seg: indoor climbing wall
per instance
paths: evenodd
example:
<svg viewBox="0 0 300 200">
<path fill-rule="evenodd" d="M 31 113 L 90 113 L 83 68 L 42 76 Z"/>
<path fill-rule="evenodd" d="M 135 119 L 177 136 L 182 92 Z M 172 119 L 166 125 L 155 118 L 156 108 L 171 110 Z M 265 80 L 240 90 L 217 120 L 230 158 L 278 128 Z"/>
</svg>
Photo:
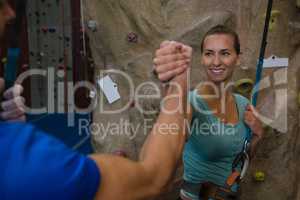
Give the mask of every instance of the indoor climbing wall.
<svg viewBox="0 0 300 200">
<path fill-rule="evenodd" d="M 163 40 L 177 40 L 192 46 L 195 50 L 192 65 L 191 88 L 201 81 L 205 80 L 205 74 L 200 64 L 200 43 L 205 32 L 212 27 L 218 24 L 225 24 L 236 29 L 240 36 L 242 48 L 242 63 L 234 76 L 235 90 L 249 97 L 255 78 L 255 72 L 261 43 L 267 4 L 266 0 L 245 1 L 241 0 L 225 1 L 213 0 L 209 1 L 187 0 L 145 0 L 115 1 L 105 0 L 101 1 L 91 0 L 84 2 L 84 17 L 96 70 L 95 75 L 96 82 L 107 75 L 113 80 L 113 88 L 117 88 L 120 98 L 111 103 L 104 97 L 103 88 L 98 92 L 97 107 L 94 111 L 93 141 L 95 149 L 99 152 L 125 151 L 129 157 L 136 159 L 141 146 L 157 116 L 157 112 L 141 112 L 141 107 L 145 111 L 158 111 L 160 98 L 147 98 L 133 99 L 139 95 L 159 94 L 153 85 L 140 85 L 146 81 L 152 81 L 158 85 L 159 83 L 151 73 L 153 54 Z M 258 109 L 263 116 L 267 118 L 265 126 L 266 133 L 257 152 L 242 188 L 243 192 L 242 199 L 256 200 L 271 199 L 275 200 L 300 199 L 300 171 L 296 166 L 300 163 L 299 121 L 299 98 L 300 28 L 300 13 L 298 0 L 275 0 L 272 12 L 269 32 L 268 43 L 265 58 L 269 60 L 269 65 L 264 67 L 263 74 L 264 87 L 259 94 Z M 175 199 L 178 183 L 182 177 L 179 169 L 174 189 L 160 199 Z M 130 83 L 126 77 L 116 73 L 108 72 L 101 74 L 105 70 L 118 70 L 129 75 L 136 90 L 132 92 Z M 109 113 L 104 111 L 114 111 L 122 108 L 126 108 L 116 113 Z M 125 121 L 131 125 L 125 126 Z"/>
<path fill-rule="evenodd" d="M 35 75 L 31 77 L 31 84 L 32 108 L 38 108 L 47 107 L 50 114 L 56 112 L 61 113 L 65 111 L 69 105 L 67 98 L 67 93 L 66 84 L 73 81 L 73 71 L 72 36 L 71 0 L 34 0 L 32 1 L 28 1 L 27 10 L 28 35 L 29 45 L 29 65 L 31 69 L 43 70 L 44 75 Z"/>
</svg>

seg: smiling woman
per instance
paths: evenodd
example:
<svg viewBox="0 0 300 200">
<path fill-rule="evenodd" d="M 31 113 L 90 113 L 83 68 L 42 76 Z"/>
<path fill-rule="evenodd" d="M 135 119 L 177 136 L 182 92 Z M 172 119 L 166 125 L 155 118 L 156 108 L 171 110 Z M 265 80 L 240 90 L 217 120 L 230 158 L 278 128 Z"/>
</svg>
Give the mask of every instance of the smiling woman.
<svg viewBox="0 0 300 200">
<path fill-rule="evenodd" d="M 233 31 L 223 26 L 217 26 L 208 32 L 207 32 L 203 40 L 201 45 L 202 59 L 202 64 L 206 69 L 208 77 L 208 80 L 216 83 L 221 82 L 228 81 L 232 76 L 234 70 L 236 66 L 240 64 L 240 58 L 239 60 L 240 50 L 240 44 L 238 35 Z"/>
<path fill-rule="evenodd" d="M 213 28 L 206 33 L 202 41 L 201 48 L 201 63 L 207 74 L 207 82 L 199 84 L 194 91 L 190 92 L 189 96 L 190 102 L 190 109 L 189 119 L 193 128 L 195 124 L 206 124 L 207 130 L 210 130 L 208 134 L 201 129 L 191 129 L 191 136 L 185 146 L 183 158 L 184 164 L 184 184 L 181 193 L 181 198 L 189 200 L 209 199 L 221 195 L 216 191 L 225 191 L 224 198 L 233 197 L 229 199 L 238 199 L 239 184 L 235 183 L 229 187 L 226 183 L 227 179 L 232 173 L 232 165 L 237 155 L 243 150 L 244 144 L 247 134 L 247 124 L 252 130 L 254 135 L 261 137 L 262 131 L 260 121 L 256 120 L 253 114 L 253 108 L 248 106 L 249 102 L 246 98 L 232 92 L 231 89 L 232 84 L 230 82 L 235 69 L 240 63 L 240 44 L 238 35 L 233 30 L 221 25 Z M 216 126 L 223 127 L 222 131 L 232 133 L 230 134 L 222 134 L 221 130 L 215 130 Z M 214 134 L 216 131 L 220 134 Z"/>
</svg>

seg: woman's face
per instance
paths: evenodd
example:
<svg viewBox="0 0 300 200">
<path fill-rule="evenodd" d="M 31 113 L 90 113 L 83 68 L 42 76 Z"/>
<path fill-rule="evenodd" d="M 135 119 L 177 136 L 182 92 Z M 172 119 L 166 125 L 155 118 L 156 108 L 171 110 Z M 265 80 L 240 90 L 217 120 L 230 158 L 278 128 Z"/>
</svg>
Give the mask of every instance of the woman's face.
<svg viewBox="0 0 300 200">
<path fill-rule="evenodd" d="M 204 66 L 208 76 L 208 79 L 216 84 L 220 84 L 222 82 L 226 82 L 231 79 L 234 70 L 237 65 L 240 65 L 240 61 L 239 56 L 234 48 L 234 40 L 233 36 L 226 34 L 213 34 L 215 35 L 210 35 L 205 38 L 203 45 L 203 49 L 201 62 L 203 66 Z"/>
</svg>

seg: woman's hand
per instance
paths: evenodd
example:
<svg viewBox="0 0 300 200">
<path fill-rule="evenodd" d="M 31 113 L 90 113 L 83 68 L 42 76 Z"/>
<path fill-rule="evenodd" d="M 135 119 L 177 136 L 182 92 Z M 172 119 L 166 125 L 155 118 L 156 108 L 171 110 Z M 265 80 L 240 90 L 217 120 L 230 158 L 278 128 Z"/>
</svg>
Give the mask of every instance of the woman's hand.
<svg viewBox="0 0 300 200">
<path fill-rule="evenodd" d="M 263 136 L 263 129 L 262 122 L 258 119 L 257 114 L 258 113 L 255 108 L 251 105 L 247 105 L 246 110 L 244 114 L 244 118 L 245 122 L 250 128 L 253 134 L 253 136 L 260 140 Z"/>
<path fill-rule="evenodd" d="M 2 91 L 3 93 L 5 87 L 5 83 L 3 79 L 1 77 L 0 79 L 0 92 L 2 96 L 1 108 L 0 117 L 2 120 L 9 121 L 24 121 L 26 120 L 25 111 L 25 100 L 21 95 L 23 91 L 23 87 L 22 86 L 17 84 L 7 90 L 2 94 Z"/>
</svg>

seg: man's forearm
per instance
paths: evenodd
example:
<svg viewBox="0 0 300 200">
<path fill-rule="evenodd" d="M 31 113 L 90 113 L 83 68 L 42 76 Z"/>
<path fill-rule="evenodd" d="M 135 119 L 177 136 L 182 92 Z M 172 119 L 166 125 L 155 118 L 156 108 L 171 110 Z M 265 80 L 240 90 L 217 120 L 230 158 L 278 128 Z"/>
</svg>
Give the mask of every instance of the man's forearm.
<svg viewBox="0 0 300 200">
<path fill-rule="evenodd" d="M 129 200 L 148 199 L 156 195 L 158 191 L 157 191 L 156 187 L 152 187 L 152 180 L 151 173 L 149 173 L 147 168 L 142 163 L 134 161 L 118 156 L 107 155 L 99 154 L 95 154 L 90 157 L 95 160 L 100 170 L 101 176 L 101 182 L 98 188 L 98 191 L 95 197 L 95 200 L 101 200 L 105 199 L 114 200 Z"/>
<path fill-rule="evenodd" d="M 172 177 L 174 171 L 179 160 L 180 160 L 185 140 L 186 132 L 185 123 L 186 105 L 186 94 L 187 90 L 185 85 L 180 88 L 173 85 L 170 85 L 168 89 L 166 98 L 165 103 L 159 116 L 146 142 L 147 143 L 143 148 L 140 156 L 141 160 L 148 169 L 153 170 L 153 179 L 158 187 L 162 189 L 167 185 Z M 176 111 L 177 112 L 170 113 L 167 111 Z"/>
<path fill-rule="evenodd" d="M 186 84 L 181 84 L 181 90 L 179 87 L 171 86 L 168 90 L 164 106 L 152 130 L 147 139 L 146 143 L 143 147 L 141 152 L 140 159 L 138 162 L 131 161 L 120 157 L 107 155 L 93 155 L 92 157 L 98 165 L 102 176 L 101 184 L 96 199 L 103 199 L 117 200 L 121 199 L 125 200 L 146 199 L 159 194 L 168 184 L 171 179 L 182 152 L 185 140 L 185 132 L 186 130 L 184 124 L 186 101 Z M 172 110 L 176 112 L 171 113 L 167 112 Z"/>
</svg>

